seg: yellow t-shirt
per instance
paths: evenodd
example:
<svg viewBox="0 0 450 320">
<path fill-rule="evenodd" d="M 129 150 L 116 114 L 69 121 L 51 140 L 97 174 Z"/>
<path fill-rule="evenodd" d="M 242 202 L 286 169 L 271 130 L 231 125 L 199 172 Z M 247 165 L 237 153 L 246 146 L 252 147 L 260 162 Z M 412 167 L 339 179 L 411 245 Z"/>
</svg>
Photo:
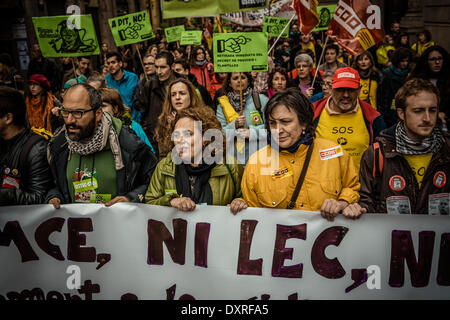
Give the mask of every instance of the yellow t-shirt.
<svg viewBox="0 0 450 320">
<path fill-rule="evenodd" d="M 301 45 L 303 50 L 307 50 L 308 49 L 312 50 L 313 54 L 314 52 L 314 58 L 315 56 L 313 63 L 314 61 L 313 66 L 313 68 L 316 68 L 316 62 L 319 57 L 316 56 L 315 47 L 313 42 L 310 42 L 309 45 L 305 45 L 302 43 Z"/>
<path fill-rule="evenodd" d="M 341 145 L 346 152 L 351 156 L 356 167 L 359 172 L 360 163 L 363 153 L 369 146 L 370 138 L 369 133 L 365 124 L 361 108 L 359 105 L 357 112 L 335 115 L 329 115 L 326 109 L 322 110 L 316 130 L 316 136 L 322 138 L 335 142 Z"/>
<path fill-rule="evenodd" d="M 416 155 L 404 155 L 404 157 L 408 162 L 415 175 L 420 189 L 421 187 L 423 178 L 430 162 L 433 154 L 431 152 L 430 154 Z"/>
<path fill-rule="evenodd" d="M 369 78 L 367 79 L 360 79 L 361 89 L 359 98 L 364 101 L 369 103 L 374 109 L 377 109 L 377 102 L 376 98 L 377 92 L 377 87 L 378 85 L 376 81 Z"/>
</svg>

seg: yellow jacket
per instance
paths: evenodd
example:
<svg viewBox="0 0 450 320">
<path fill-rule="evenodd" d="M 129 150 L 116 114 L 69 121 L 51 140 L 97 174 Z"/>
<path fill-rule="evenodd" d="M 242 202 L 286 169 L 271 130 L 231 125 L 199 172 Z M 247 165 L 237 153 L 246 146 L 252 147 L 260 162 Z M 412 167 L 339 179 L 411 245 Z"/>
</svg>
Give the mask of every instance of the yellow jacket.
<svg viewBox="0 0 450 320">
<path fill-rule="evenodd" d="M 244 201 L 251 207 L 272 208 L 286 209 L 291 198 L 300 175 L 308 147 L 304 145 L 300 146 L 296 153 L 292 154 L 283 150 L 279 154 L 279 164 L 274 170 L 270 169 L 270 159 L 273 149 L 268 145 L 251 156 L 245 168 L 241 186 Z M 336 143 L 320 138 L 315 138 L 313 152 L 304 182 L 296 202 L 295 209 L 313 211 L 319 210 L 326 199 L 346 200 L 349 204 L 358 202 L 360 197 L 358 192 L 360 188 L 358 173 L 350 156 L 343 150 L 341 156 L 325 160 L 321 159 L 320 151 L 334 147 L 341 148 Z M 264 168 L 268 172 L 263 172 Z"/>
</svg>

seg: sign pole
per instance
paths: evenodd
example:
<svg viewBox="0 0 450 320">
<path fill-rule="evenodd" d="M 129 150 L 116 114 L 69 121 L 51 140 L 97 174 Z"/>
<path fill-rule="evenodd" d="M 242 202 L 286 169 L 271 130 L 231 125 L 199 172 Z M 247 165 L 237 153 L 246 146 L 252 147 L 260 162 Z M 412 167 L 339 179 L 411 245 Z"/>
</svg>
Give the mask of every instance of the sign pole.
<svg viewBox="0 0 450 320">
<path fill-rule="evenodd" d="M 239 75 L 239 79 L 240 95 L 240 117 L 243 113 L 244 106 L 242 105 L 243 103 L 242 85 L 242 74 L 240 71 Z"/>
<path fill-rule="evenodd" d="M 71 58 L 74 74 L 75 78 L 77 82 L 78 84 L 79 82 L 78 77 L 76 73 L 75 62 L 74 64 L 74 59 L 73 57 Z"/>
<path fill-rule="evenodd" d="M 137 51 L 141 64 L 143 68 L 144 74 L 146 81 L 148 81 L 148 79 L 147 74 L 146 74 L 144 65 L 141 55 L 140 51 L 136 43 L 135 46 L 135 47 Z"/>
<path fill-rule="evenodd" d="M 324 46 L 323 47 L 324 49 L 323 49 L 319 60 L 316 66 L 316 70 L 313 81 L 311 87 L 314 87 L 315 82 L 317 75 L 319 71 L 320 70 L 318 70 L 323 57 L 325 51 L 325 48 L 327 44 L 329 37 L 328 35 L 327 35 Z"/>
<path fill-rule="evenodd" d="M 294 14 L 291 18 L 290 20 L 285 26 L 275 41 L 270 49 L 269 48 L 268 54 L 269 56 L 271 52 L 279 40 L 286 29 L 290 24 L 296 15 L 296 13 L 294 13 Z"/>
</svg>

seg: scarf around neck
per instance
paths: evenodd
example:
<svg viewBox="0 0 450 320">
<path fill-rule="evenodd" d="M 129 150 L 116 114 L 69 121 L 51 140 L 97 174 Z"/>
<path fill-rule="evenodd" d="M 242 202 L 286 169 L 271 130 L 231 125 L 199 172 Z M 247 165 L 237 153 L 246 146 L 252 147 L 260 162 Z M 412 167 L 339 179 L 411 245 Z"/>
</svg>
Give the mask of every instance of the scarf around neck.
<svg viewBox="0 0 450 320">
<path fill-rule="evenodd" d="M 197 204 L 205 203 L 212 206 L 213 200 L 212 191 L 209 182 L 212 170 L 216 163 L 209 165 L 204 163 L 196 167 L 192 167 L 191 165 L 183 163 L 175 166 L 175 178 L 177 194 L 182 195 L 184 197 L 188 197 Z"/>
<path fill-rule="evenodd" d="M 112 124 L 112 117 L 107 113 L 103 113 L 101 120 L 93 136 L 89 141 L 85 142 L 74 141 L 69 138 L 65 126 L 63 126 L 66 139 L 68 143 L 69 153 L 69 160 L 71 153 L 77 153 L 82 156 L 94 154 L 104 149 L 109 141 L 110 148 L 113 154 L 116 170 L 121 170 L 124 166 L 120 146 L 118 136 Z"/>
<path fill-rule="evenodd" d="M 229 101 L 235 110 L 235 111 L 239 113 L 241 108 L 240 105 L 240 94 L 238 93 L 236 94 L 232 89 L 227 95 Z M 245 107 L 247 99 L 252 93 L 252 88 L 248 86 L 246 90 L 242 92 L 242 103 L 244 107 Z"/>
<path fill-rule="evenodd" d="M 201 66 L 203 66 L 206 62 L 208 60 L 204 59 L 203 61 L 196 61 L 196 65 Z"/>
<path fill-rule="evenodd" d="M 282 148 L 277 144 L 275 140 L 272 143 L 272 141 L 271 132 L 268 132 L 267 137 L 267 144 L 270 145 L 273 143 L 274 148 L 278 151 L 287 151 L 292 154 L 295 153 L 302 144 L 306 145 L 310 145 L 313 141 L 313 136 L 310 132 L 306 132 L 300 136 L 299 140 L 289 147 L 287 148 Z"/>
<path fill-rule="evenodd" d="M 433 153 L 437 153 L 440 149 L 443 143 L 443 136 L 441 132 L 437 126 L 435 126 L 431 134 L 427 137 L 421 141 L 417 141 L 410 139 L 407 135 L 405 130 L 403 121 L 400 121 L 397 125 L 395 129 L 396 139 L 396 151 L 401 154 L 410 155 L 417 155 Z"/>
</svg>

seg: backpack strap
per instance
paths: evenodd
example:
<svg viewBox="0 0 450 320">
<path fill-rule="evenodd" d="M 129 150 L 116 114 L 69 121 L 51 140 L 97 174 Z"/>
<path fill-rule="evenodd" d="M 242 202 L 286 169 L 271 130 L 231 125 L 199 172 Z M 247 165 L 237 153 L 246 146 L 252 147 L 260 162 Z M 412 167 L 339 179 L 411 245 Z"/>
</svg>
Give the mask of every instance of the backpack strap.
<svg viewBox="0 0 450 320">
<path fill-rule="evenodd" d="M 19 158 L 19 167 L 22 171 L 24 167 L 25 169 L 26 164 L 26 160 L 31 149 L 39 140 L 43 139 L 42 137 L 36 134 L 32 134 L 27 141 L 23 144 L 21 152 Z"/>
<path fill-rule="evenodd" d="M 311 157 L 314 145 L 314 140 L 309 147 L 306 156 L 302 169 L 300 176 L 293 194 L 287 206 L 287 209 L 291 209 L 295 208 L 295 204 L 304 181 Z"/>
<path fill-rule="evenodd" d="M 382 149 L 382 145 L 378 142 L 374 142 L 373 147 L 374 150 L 373 167 L 372 175 L 373 179 L 373 198 L 377 204 L 380 200 L 380 196 L 381 190 L 382 181 L 381 183 L 384 162 L 384 158 Z"/>
<path fill-rule="evenodd" d="M 260 99 L 259 94 L 253 91 L 252 94 L 253 101 L 255 105 L 256 110 L 257 110 L 259 113 L 262 107 Z"/>
</svg>

